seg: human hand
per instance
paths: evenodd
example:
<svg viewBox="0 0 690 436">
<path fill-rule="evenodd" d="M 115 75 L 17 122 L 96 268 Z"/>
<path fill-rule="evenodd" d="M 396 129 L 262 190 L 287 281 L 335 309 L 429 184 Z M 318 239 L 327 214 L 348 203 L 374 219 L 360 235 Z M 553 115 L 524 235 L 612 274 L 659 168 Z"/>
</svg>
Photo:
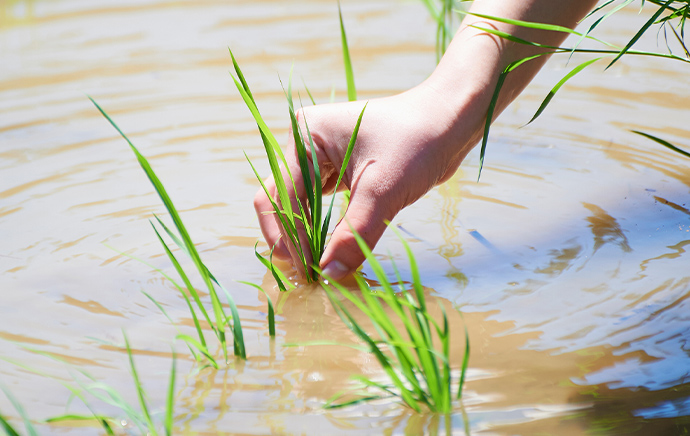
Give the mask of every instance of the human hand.
<svg viewBox="0 0 690 436">
<path fill-rule="evenodd" d="M 414 202 L 436 185 L 443 182 L 452 176 L 473 144 L 477 142 L 482 116 L 473 115 L 475 122 L 457 123 L 457 108 L 445 105 L 443 97 L 433 87 L 423 84 L 404 93 L 368 102 L 350 161 L 339 190 L 347 188 L 351 191 L 350 202 L 343 221 L 337 224 L 321 259 L 320 266 L 326 275 L 338 279 L 354 271 L 365 260 L 351 231 L 356 231 L 370 247 L 374 247 L 386 228 L 386 221 L 391 221 L 400 210 Z M 365 102 L 349 102 L 308 107 L 298 112 L 302 133 L 306 136 L 305 119 L 313 139 L 320 170 L 324 194 L 333 192 L 352 131 Z M 263 189 L 255 195 L 254 203 L 264 237 L 270 246 L 275 246 L 274 255 L 299 264 L 295 248 L 282 236 L 283 230 Z M 294 192 L 285 171 L 284 175 L 295 210 L 297 198 L 306 206 L 306 199 L 292 132 L 285 155 L 298 192 Z M 271 177 L 265 183 L 270 193 L 275 197 L 275 183 Z"/>
</svg>

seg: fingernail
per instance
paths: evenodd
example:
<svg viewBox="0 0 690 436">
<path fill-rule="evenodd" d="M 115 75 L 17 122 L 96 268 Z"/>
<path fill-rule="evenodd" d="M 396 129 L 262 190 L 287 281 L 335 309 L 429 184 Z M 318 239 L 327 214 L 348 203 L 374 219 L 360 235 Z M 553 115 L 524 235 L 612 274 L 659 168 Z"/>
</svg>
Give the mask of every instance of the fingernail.
<svg viewBox="0 0 690 436">
<path fill-rule="evenodd" d="M 323 275 L 327 276 L 334 280 L 338 280 L 346 276 L 350 272 L 349 268 L 340 262 L 336 260 L 329 263 L 323 270 Z"/>
</svg>

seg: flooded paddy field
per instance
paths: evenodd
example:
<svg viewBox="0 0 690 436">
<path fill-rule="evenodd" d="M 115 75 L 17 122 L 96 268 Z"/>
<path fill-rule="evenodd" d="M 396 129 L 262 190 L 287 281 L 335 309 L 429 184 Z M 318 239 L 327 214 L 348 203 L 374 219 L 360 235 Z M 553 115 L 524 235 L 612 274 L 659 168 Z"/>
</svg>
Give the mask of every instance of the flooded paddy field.
<svg viewBox="0 0 690 436">
<path fill-rule="evenodd" d="M 473 348 L 462 407 L 449 417 L 416 413 L 392 400 L 330 411 L 322 408 L 327 399 L 351 385 L 352 374 L 383 375 L 372 355 L 342 346 L 283 346 L 321 340 L 356 343 L 320 288 L 307 285 L 283 295 L 252 252 L 261 235 L 251 203 L 258 186 L 243 151 L 265 176 L 269 172 L 256 126 L 231 81 L 229 46 L 240 62 L 266 120 L 284 142 L 289 121 L 279 78 L 286 79 L 293 64 L 296 85 L 303 79 L 318 102 L 346 99 L 336 2 L 330 1 L 151 1 L 6 0 L 0 3 L 0 264 L 0 383 L 17 397 L 42 434 L 100 434 L 97 427 L 76 422 L 45 424 L 42 419 L 65 413 L 71 394 L 59 382 L 71 380 L 79 368 L 117 389 L 134 405 L 136 397 L 121 333 L 126 330 L 152 409 L 163 411 L 173 343 L 179 356 L 174 422 L 178 434 L 444 434 L 448 425 L 454 434 L 682 434 L 690 429 L 690 254 L 690 160 L 629 131 L 642 130 L 686 147 L 690 146 L 690 77 L 686 63 L 627 56 L 605 72 L 601 62 L 570 80 L 536 122 L 522 128 L 557 81 L 576 64 L 554 56 L 530 86 L 493 126 L 481 180 L 477 183 L 478 149 L 471 153 L 455 176 L 400 214 L 394 221 L 414 250 L 433 314 L 447 310 L 457 342 L 452 355 L 459 367 L 465 325 Z M 85 97 L 94 96 L 149 159 L 174 200 L 204 260 L 235 297 L 245 329 L 248 360 L 231 362 L 217 370 L 201 367 L 175 337 L 178 330 L 142 292 L 152 295 L 186 334 L 194 329 L 183 298 L 157 270 L 117 253 L 134 255 L 171 275 L 175 273 L 147 222 L 155 213 L 167 219 L 164 208 L 129 148 Z M 434 26 L 421 2 L 348 0 L 342 4 L 360 99 L 389 95 L 417 85 L 435 68 Z M 617 14 L 601 26 L 597 36 L 623 46 L 650 14 L 634 7 Z M 393 232 L 386 233 L 374 252 L 392 274 L 391 259 L 408 275 L 405 252 Z M 277 337 L 268 338 L 265 296 L 238 280 L 261 284 L 277 306 Z M 664 42 L 652 31 L 636 48 L 665 51 Z M 0 411 L 21 429 L 20 420 L 11 403 L 0 394 Z M 118 416 L 118 410 L 93 400 L 97 411 Z M 78 400 L 71 401 L 69 412 L 89 413 Z M 365 263 L 364 276 L 374 277 Z M 138 433 L 128 422 L 124 430 Z"/>
</svg>

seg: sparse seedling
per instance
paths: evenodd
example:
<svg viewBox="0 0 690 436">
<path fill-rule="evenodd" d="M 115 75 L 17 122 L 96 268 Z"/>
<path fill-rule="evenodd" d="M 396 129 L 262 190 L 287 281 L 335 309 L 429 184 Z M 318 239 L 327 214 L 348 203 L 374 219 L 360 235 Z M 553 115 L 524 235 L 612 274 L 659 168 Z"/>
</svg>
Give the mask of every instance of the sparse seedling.
<svg viewBox="0 0 690 436">
<path fill-rule="evenodd" d="M 90 97 L 89 98 L 101 113 L 119 133 L 126 140 L 168 211 L 179 234 L 173 232 L 156 216 L 157 222 L 180 249 L 191 258 L 204 282 L 210 296 L 214 318 L 213 322 L 198 293 L 192 284 L 184 270 L 161 236 L 155 224 L 151 222 L 155 232 L 167 255 L 185 284 L 187 292 L 197 305 L 195 310 L 189 298 L 182 288 L 173 281 L 173 283 L 184 296 L 193 318 L 198 337 L 198 341 L 187 335 L 178 335 L 178 337 L 207 357 L 214 367 L 218 366 L 207 346 L 196 312 L 197 309 L 213 331 L 219 341 L 225 360 L 227 361 L 226 327 L 230 329 L 233 337 L 233 352 L 238 358 L 246 359 L 244 340 L 238 309 L 231 294 L 217 280 L 202 261 L 196 248 L 177 210 L 163 185 L 146 159 L 103 109 Z M 216 288 L 220 288 L 224 292 L 231 314 L 227 315 L 220 301 Z"/>
<path fill-rule="evenodd" d="M 85 370 L 77 368 L 72 374 L 74 384 L 65 381 L 61 378 L 50 375 L 29 366 L 7 358 L 3 359 L 28 371 L 57 381 L 71 392 L 70 405 L 72 398 L 78 398 L 90 411 L 91 415 L 67 413 L 44 420 L 48 423 L 88 421 L 96 421 L 108 435 L 114 435 L 117 421 L 114 417 L 98 414 L 93 407 L 87 395 L 122 411 L 129 421 L 133 423 L 141 434 L 158 435 L 161 424 L 167 436 L 171 436 L 173 427 L 174 397 L 176 374 L 176 353 L 172 351 L 172 362 L 162 422 L 158 426 L 152 412 L 147 403 L 146 393 L 136 368 L 131 347 L 127 337 L 123 331 L 124 340 L 131 373 L 138 399 L 138 407 L 131 404 L 113 387 L 97 380 Z M 0 386 L 21 416 L 25 424 L 27 435 L 32 436 L 37 436 L 37 432 L 23 408 L 5 387 Z M 9 436 L 19 436 L 18 432 L 4 417 L 0 415 L 0 424 Z M 71 364 L 64 359 L 35 349 L 24 347 L 35 353 L 67 365 L 71 368 Z"/>
</svg>

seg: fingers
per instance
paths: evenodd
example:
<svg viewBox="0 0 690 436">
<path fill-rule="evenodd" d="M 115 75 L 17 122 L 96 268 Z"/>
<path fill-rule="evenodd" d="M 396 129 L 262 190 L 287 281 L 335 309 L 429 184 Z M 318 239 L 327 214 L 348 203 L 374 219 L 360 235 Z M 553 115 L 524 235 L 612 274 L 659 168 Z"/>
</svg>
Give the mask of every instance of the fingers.
<svg viewBox="0 0 690 436">
<path fill-rule="evenodd" d="M 337 225 L 326 248 L 320 264 L 324 274 L 335 280 L 340 279 L 354 272 L 366 259 L 353 234 L 353 230 L 360 235 L 369 248 L 374 247 L 386 229 L 386 221 L 391 221 L 400 209 L 375 196 L 369 195 L 369 191 L 360 187 L 361 191 L 357 192 L 353 191 L 350 203 L 343 219 Z M 366 192 L 366 194 L 360 194 L 359 192 Z"/>
</svg>

